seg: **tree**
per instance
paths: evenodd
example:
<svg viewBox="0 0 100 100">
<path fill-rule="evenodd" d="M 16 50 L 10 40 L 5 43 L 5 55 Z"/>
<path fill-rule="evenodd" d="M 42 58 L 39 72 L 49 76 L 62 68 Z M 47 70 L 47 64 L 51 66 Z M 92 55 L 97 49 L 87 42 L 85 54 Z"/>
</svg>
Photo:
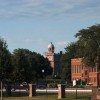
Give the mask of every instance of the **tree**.
<svg viewBox="0 0 100 100">
<path fill-rule="evenodd" d="M 62 71 L 61 72 L 61 78 L 64 80 L 70 81 L 71 79 L 70 80 L 71 76 L 71 59 L 74 58 L 78 57 L 77 50 L 78 49 L 77 42 L 71 42 L 73 43 L 69 43 L 71 44 L 64 49 L 66 50 L 65 54 L 62 55 L 61 60 Z"/>
<path fill-rule="evenodd" d="M 79 56 L 83 57 L 83 61 L 84 61 L 86 65 L 90 66 L 94 66 L 95 62 L 94 62 L 97 56 L 100 57 L 100 25 L 94 25 L 90 27 L 89 28 L 80 30 L 75 36 L 77 38 L 78 38 L 77 44 L 78 44 L 79 49 L 80 53 Z"/>
<path fill-rule="evenodd" d="M 75 37 L 79 39 L 75 42 L 73 42 L 65 48 L 65 52 L 66 50 L 65 55 L 64 53 L 61 59 L 62 69 L 62 76 L 63 80 L 65 77 L 66 79 L 70 78 L 71 72 L 70 74 L 71 59 L 76 58 L 83 58 L 83 62 L 87 65 L 90 66 L 94 66 L 95 64 L 96 58 L 99 57 L 100 59 L 100 25 L 94 25 L 90 27 L 89 28 L 80 30 L 78 33 L 76 33 Z"/>
<path fill-rule="evenodd" d="M 42 70 L 44 70 L 44 74 L 45 78 L 47 75 L 51 75 L 52 73 L 52 66 L 51 68 L 50 63 L 46 57 L 45 59 L 42 55 L 35 53 L 33 53 L 33 58 L 35 59 L 36 63 L 34 67 L 34 68 L 37 73 L 35 75 L 36 79 L 43 78 L 43 75 Z"/>
<path fill-rule="evenodd" d="M 0 38 L 0 79 L 2 79 L 4 81 L 11 81 L 12 68 L 11 61 L 11 54 L 7 48 L 8 47 L 5 40 L 2 38 Z"/>
<path fill-rule="evenodd" d="M 70 78 L 69 74 L 70 76 L 70 67 L 69 66 L 67 54 L 65 53 L 66 54 L 62 54 L 60 61 L 61 63 L 61 67 L 62 65 L 61 70 L 61 78 L 62 80 L 66 80 Z"/>
<path fill-rule="evenodd" d="M 13 80 L 17 82 L 22 82 L 24 81 L 29 82 L 33 82 L 40 78 L 42 78 L 42 69 L 46 70 L 45 71 L 45 72 L 49 70 L 50 67 L 51 69 L 49 61 L 39 54 L 35 53 L 37 52 L 32 52 L 27 49 L 15 49 L 12 55 L 12 61 L 14 68 L 13 76 Z M 48 73 L 44 75 L 50 74 L 51 73 Z"/>
<path fill-rule="evenodd" d="M 12 63 L 14 67 L 13 75 L 13 79 L 16 83 L 17 82 L 29 81 L 29 79 L 28 78 L 31 77 L 29 71 L 30 71 L 29 68 L 29 63 L 24 53 L 24 50 L 20 49 L 15 49 L 12 55 Z M 30 77 L 28 77 L 28 76 L 29 76 Z"/>
</svg>

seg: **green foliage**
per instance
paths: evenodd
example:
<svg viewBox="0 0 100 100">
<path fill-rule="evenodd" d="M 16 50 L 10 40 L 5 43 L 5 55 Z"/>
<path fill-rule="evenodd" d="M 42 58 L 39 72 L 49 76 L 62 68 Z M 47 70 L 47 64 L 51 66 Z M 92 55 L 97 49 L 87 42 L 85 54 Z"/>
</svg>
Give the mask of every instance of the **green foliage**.
<svg viewBox="0 0 100 100">
<path fill-rule="evenodd" d="M 11 54 L 7 48 L 7 45 L 5 40 L 1 38 L 0 39 L 0 79 L 6 80 L 11 80 L 11 78 L 15 81 L 26 81 L 28 82 L 33 81 L 37 81 L 35 80 L 48 76 L 46 75 L 50 75 L 52 73 L 52 69 L 48 60 L 49 59 L 46 59 L 41 55 L 35 52 L 32 52 L 27 49 L 15 49 L 12 55 Z M 96 59 L 98 56 L 100 59 L 100 25 L 93 25 L 93 26 L 86 28 L 88 29 L 83 29 L 79 30 L 79 31 L 75 36 L 78 40 L 75 42 L 73 42 L 65 48 L 65 54 L 62 54 L 61 61 L 61 65 L 62 67 L 61 72 L 61 76 L 62 80 L 65 80 L 70 81 L 71 76 L 71 59 L 76 58 L 83 58 L 83 62 L 87 65 L 90 66 L 94 66 L 97 60 Z M 44 73 L 42 73 L 42 71 L 44 68 Z M 12 57 L 12 61 L 11 63 L 11 59 Z M 100 60 L 97 61 L 100 62 Z"/>
<path fill-rule="evenodd" d="M 26 52 L 22 49 L 15 49 L 12 55 L 12 63 L 14 67 L 13 76 L 13 80 L 16 81 L 20 82 L 27 81 L 29 80 L 31 76 L 30 75 L 30 71 L 29 73 L 30 69 L 29 62 L 28 63 L 27 56 L 29 55 L 26 54 L 25 56 L 24 52 Z M 30 77 L 29 78 L 29 76 L 30 76 Z"/>
<path fill-rule="evenodd" d="M 79 56 L 84 57 L 84 62 L 89 66 L 94 66 L 95 64 L 95 60 L 97 56 L 100 57 L 100 25 L 94 25 L 90 27 L 89 28 L 80 30 L 80 31 L 74 36 L 78 38 L 77 45 L 78 43 L 80 53 Z"/>
<path fill-rule="evenodd" d="M 58 88 L 57 83 L 53 82 L 51 83 L 49 83 L 49 88 L 57 88 L 57 86 Z"/>
<path fill-rule="evenodd" d="M 90 27 L 89 28 L 80 30 L 78 33 L 76 33 L 75 37 L 79 39 L 75 42 L 70 43 L 70 45 L 68 45 L 65 49 L 66 52 L 63 55 L 61 59 L 62 73 L 61 75 L 62 79 L 70 79 L 71 71 L 70 73 L 71 69 L 70 71 L 71 63 L 71 59 L 76 58 L 83 58 L 83 62 L 87 65 L 90 66 L 94 66 L 96 62 L 96 58 L 99 57 L 100 59 L 100 25 L 94 25 Z"/>
<path fill-rule="evenodd" d="M 13 76 L 13 80 L 16 82 L 22 82 L 24 81 L 29 82 L 33 82 L 40 78 L 43 78 L 43 76 L 49 75 L 53 72 L 52 71 L 49 61 L 46 59 L 41 55 L 34 52 L 32 52 L 27 49 L 15 49 L 12 55 L 12 62 L 14 67 Z M 42 73 L 42 69 L 44 69 L 44 73 Z"/>
<path fill-rule="evenodd" d="M 67 80 L 69 83 L 71 80 L 71 59 L 79 56 L 77 54 L 77 50 L 78 48 L 77 43 L 73 43 L 75 42 L 72 43 L 64 49 L 66 50 L 65 54 L 62 55 L 61 60 L 62 71 L 60 72 L 62 72 L 61 75 L 62 80 Z"/>
<path fill-rule="evenodd" d="M 5 40 L 1 38 L 0 39 L 0 79 L 2 79 L 4 81 L 10 81 L 11 79 L 12 68 L 11 61 L 11 54 L 7 48 L 7 45 Z"/>
</svg>

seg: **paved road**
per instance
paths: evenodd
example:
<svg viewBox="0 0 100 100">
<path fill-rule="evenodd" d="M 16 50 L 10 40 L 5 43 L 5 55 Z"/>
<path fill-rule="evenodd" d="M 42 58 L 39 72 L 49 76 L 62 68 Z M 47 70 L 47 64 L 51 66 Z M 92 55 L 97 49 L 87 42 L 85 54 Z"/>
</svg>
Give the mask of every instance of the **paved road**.
<svg viewBox="0 0 100 100">
<path fill-rule="evenodd" d="M 44 90 L 37 89 L 36 92 L 39 93 L 37 92 L 42 93 L 47 93 L 45 92 L 52 93 L 58 93 L 58 89 L 46 89 L 48 90 L 44 89 Z M 91 93 L 93 91 L 91 90 L 77 90 L 73 89 L 75 90 L 65 90 L 66 93 L 70 92 L 71 93 L 76 93 L 76 90 L 78 92 Z"/>
<path fill-rule="evenodd" d="M 65 92 L 67 93 L 71 92 L 69 93 L 75 93 L 76 91 L 80 93 L 82 92 L 87 93 L 91 93 L 93 91 L 90 89 L 86 90 L 80 89 L 81 90 L 77 89 L 78 90 L 74 89 L 66 89 Z M 36 89 L 36 92 L 39 93 L 58 93 L 58 89 Z M 25 90 L 14 90 L 16 91 L 11 91 L 14 92 L 29 92 Z M 3 91 L 6 91 L 4 88 Z"/>
</svg>

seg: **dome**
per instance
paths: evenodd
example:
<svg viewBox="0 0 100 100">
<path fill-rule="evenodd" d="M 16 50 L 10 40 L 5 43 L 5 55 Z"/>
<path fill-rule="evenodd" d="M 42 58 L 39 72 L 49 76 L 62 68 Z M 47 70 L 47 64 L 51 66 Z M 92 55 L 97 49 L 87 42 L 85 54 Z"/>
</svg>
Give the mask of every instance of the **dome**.
<svg viewBox="0 0 100 100">
<path fill-rule="evenodd" d="M 50 48 L 54 49 L 54 44 L 53 46 L 52 41 L 48 46 L 48 48 Z"/>
</svg>

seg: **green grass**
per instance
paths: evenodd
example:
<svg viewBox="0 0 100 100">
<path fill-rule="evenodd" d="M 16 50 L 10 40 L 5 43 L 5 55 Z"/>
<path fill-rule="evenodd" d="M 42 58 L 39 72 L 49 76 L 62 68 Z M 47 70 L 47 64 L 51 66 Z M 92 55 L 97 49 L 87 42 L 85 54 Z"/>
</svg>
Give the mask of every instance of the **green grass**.
<svg viewBox="0 0 100 100">
<path fill-rule="evenodd" d="M 17 93 L 14 93 L 14 95 L 13 93 L 11 97 L 5 97 L 7 96 L 3 97 L 3 100 L 58 100 L 58 95 L 56 94 L 46 94 L 48 95 L 44 94 L 36 94 L 38 95 L 31 97 L 33 98 L 28 97 L 28 94 L 24 93 L 25 94 L 19 93 L 21 94 Z M 91 97 L 91 94 L 78 94 L 77 99 L 76 99 L 76 95 L 74 94 L 66 94 L 66 98 L 65 98 L 59 100 L 91 100 L 88 98 Z"/>
<path fill-rule="evenodd" d="M 40 97 L 37 96 L 35 97 L 30 98 L 28 97 L 13 97 L 3 98 L 3 100 L 57 100 L 59 99 L 55 96 L 49 97 L 51 96 L 42 96 L 44 97 L 38 96 Z M 72 98 L 64 98 L 59 100 L 89 100 L 89 98 L 76 98 L 78 99 Z"/>
</svg>

